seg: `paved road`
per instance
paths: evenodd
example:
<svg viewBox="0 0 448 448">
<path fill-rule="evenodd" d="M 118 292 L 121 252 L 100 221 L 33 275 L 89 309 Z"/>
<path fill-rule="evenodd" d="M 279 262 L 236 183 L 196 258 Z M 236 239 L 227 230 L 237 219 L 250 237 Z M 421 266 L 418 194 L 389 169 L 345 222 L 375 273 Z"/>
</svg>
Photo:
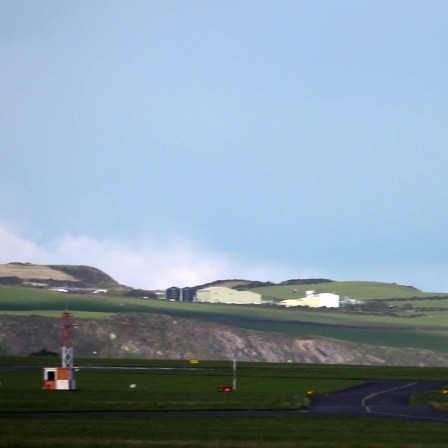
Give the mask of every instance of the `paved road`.
<svg viewBox="0 0 448 448">
<path fill-rule="evenodd" d="M 326 415 L 345 416 L 391 418 L 403 420 L 420 421 L 428 421 L 444 423 L 448 423 L 448 415 L 434 411 L 430 406 L 409 406 L 410 395 L 439 389 L 447 382 L 423 381 L 369 381 L 365 385 L 355 388 L 323 395 L 313 398 L 309 411 L 309 415 Z"/>
</svg>

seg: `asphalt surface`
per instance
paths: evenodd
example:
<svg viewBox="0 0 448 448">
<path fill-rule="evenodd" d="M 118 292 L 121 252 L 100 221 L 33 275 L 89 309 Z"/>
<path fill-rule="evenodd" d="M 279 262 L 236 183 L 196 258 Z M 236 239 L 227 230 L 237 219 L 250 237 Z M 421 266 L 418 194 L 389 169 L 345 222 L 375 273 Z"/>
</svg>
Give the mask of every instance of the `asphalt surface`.
<svg viewBox="0 0 448 448">
<path fill-rule="evenodd" d="M 417 394 L 441 389 L 446 382 L 424 381 L 369 381 L 365 385 L 355 388 L 322 395 L 313 398 L 307 414 L 312 415 L 321 415 L 388 418 L 413 421 L 448 423 L 448 414 L 437 412 L 430 406 L 409 406 L 410 396 Z"/>
</svg>

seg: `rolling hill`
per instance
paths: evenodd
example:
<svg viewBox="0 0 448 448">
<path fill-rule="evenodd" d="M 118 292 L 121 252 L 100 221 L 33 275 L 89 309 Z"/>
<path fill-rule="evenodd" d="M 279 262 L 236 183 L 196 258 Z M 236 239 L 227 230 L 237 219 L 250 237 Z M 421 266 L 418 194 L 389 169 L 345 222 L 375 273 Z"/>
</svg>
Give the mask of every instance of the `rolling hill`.
<svg viewBox="0 0 448 448">
<path fill-rule="evenodd" d="M 65 286 L 83 288 L 117 288 L 122 287 L 113 278 L 96 268 L 88 266 L 78 265 L 39 265 L 28 263 L 12 262 L 7 264 L 0 264 L 0 284 L 9 285 L 24 285 L 40 287 L 53 286 Z"/>
<path fill-rule="evenodd" d="M 155 294 L 142 296 L 141 291 L 123 287 L 101 271 L 91 267 L 59 265 L 43 266 L 17 263 L 0 266 L 0 279 L 15 277 L 20 280 L 20 285 L 0 285 L 0 353 L 24 355 L 31 351 L 58 350 L 60 338 L 58 333 L 61 311 L 68 305 L 78 322 L 77 352 L 86 356 L 92 351 L 111 357 L 161 357 L 172 358 L 193 356 L 205 359 L 228 359 L 237 355 L 243 359 L 263 361 L 291 360 L 307 362 L 371 363 L 397 365 L 445 365 L 445 359 L 448 355 L 448 293 L 426 293 L 409 286 L 372 282 L 337 282 L 325 279 L 290 280 L 277 284 L 243 280 L 220 280 L 212 283 L 241 289 L 246 288 L 263 294 L 265 305 L 247 306 L 173 302 L 157 299 Z M 277 301 L 302 295 L 307 290 L 336 293 L 363 301 L 360 305 L 334 309 L 283 308 L 275 305 Z M 61 282 L 95 288 L 106 287 L 109 291 L 108 295 L 59 293 L 40 286 L 44 284 L 62 284 Z M 26 332 L 13 329 L 28 328 Z"/>
</svg>

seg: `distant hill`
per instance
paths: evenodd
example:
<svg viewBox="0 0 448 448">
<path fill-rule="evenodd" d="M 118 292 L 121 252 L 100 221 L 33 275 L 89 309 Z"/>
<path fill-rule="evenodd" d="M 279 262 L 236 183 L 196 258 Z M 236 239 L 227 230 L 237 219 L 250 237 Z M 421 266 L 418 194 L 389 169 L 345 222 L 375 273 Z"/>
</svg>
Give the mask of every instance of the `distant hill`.
<svg viewBox="0 0 448 448">
<path fill-rule="evenodd" d="M 448 296 L 448 294 L 425 293 L 411 286 L 406 286 L 393 283 L 387 283 L 363 281 L 338 281 L 322 278 L 312 278 L 308 279 L 292 279 L 279 282 L 239 279 L 225 279 L 194 286 L 195 289 L 217 286 L 232 288 L 238 290 L 252 290 L 263 295 L 265 300 L 279 301 L 304 296 L 307 290 L 313 290 L 317 292 L 332 292 L 358 300 L 385 299 L 399 299 Z M 120 284 L 106 273 L 97 268 L 83 265 L 42 265 L 19 262 L 12 262 L 5 264 L 0 264 L 0 285 L 18 286 L 82 288 L 120 289 L 127 290 L 129 296 L 152 296 L 151 291 L 140 291 Z"/>
<path fill-rule="evenodd" d="M 338 281 L 322 278 L 312 278 L 308 279 L 291 279 L 276 283 L 268 281 L 267 282 L 252 280 L 234 279 L 220 280 L 196 286 L 195 289 L 218 286 L 232 288 L 236 290 L 251 290 L 261 294 L 265 300 L 269 300 L 278 301 L 288 299 L 292 299 L 305 296 L 307 290 L 312 290 L 318 293 L 330 292 L 353 299 L 360 300 L 384 300 L 433 297 L 443 297 L 448 295 L 445 293 L 425 293 L 412 286 L 402 285 L 395 283 L 388 283 L 368 281 Z"/>
<path fill-rule="evenodd" d="M 122 286 L 108 275 L 99 269 L 90 266 L 76 265 L 40 265 L 28 263 L 13 262 L 6 264 L 0 264 L 0 284 L 9 285 L 17 285 L 43 287 L 58 286 L 62 286 L 84 288 L 119 288 Z"/>
<path fill-rule="evenodd" d="M 271 282 L 265 282 L 249 280 L 237 279 L 227 279 L 225 280 L 218 280 L 211 282 L 195 286 L 194 289 L 201 289 L 211 287 L 224 287 L 243 290 L 249 289 L 255 287 L 270 286 L 275 284 Z"/>
<path fill-rule="evenodd" d="M 365 281 L 319 281 L 314 283 L 301 281 L 299 282 L 293 280 L 285 282 L 263 286 L 258 286 L 253 289 L 256 292 L 262 294 L 265 299 L 281 300 L 292 299 L 305 296 L 307 290 L 312 290 L 317 293 L 332 292 L 336 294 L 358 300 L 381 300 L 388 299 L 419 298 L 439 296 L 448 296 L 444 293 L 425 293 L 411 286 L 399 285 L 395 283 L 389 283 Z"/>
<path fill-rule="evenodd" d="M 67 306 L 74 313 L 78 324 L 75 343 L 77 356 L 88 356 L 94 353 L 104 357 L 132 357 L 170 359 L 234 359 L 278 362 L 282 361 L 400 365 L 448 366 L 448 325 L 445 320 L 448 310 L 448 294 L 424 293 L 412 287 L 388 283 L 359 281 L 347 282 L 328 281 L 324 279 L 296 279 L 278 283 L 236 279 L 220 280 L 202 286 L 217 285 L 253 290 L 262 294 L 265 304 L 257 306 L 206 304 L 160 300 L 156 293 L 124 287 L 100 270 L 89 266 L 61 265 L 36 265 L 29 263 L 11 263 L 0 266 L 0 354 L 23 356 L 45 350 L 56 353 L 60 344 L 60 314 Z M 279 307 L 277 301 L 301 296 L 308 290 L 336 293 L 360 300 L 361 304 L 333 310 Z M 91 290 L 81 295 L 52 291 L 47 286 L 109 289 L 107 294 L 94 294 Z"/>
<path fill-rule="evenodd" d="M 246 280 L 238 279 L 228 279 L 226 280 L 218 280 L 204 284 L 195 286 L 195 289 L 200 289 L 210 287 L 216 287 L 218 286 L 231 288 L 239 290 L 245 290 L 254 288 L 265 287 L 280 285 L 307 285 L 312 284 L 312 285 L 324 283 L 330 283 L 334 280 L 324 279 L 297 279 L 287 280 L 277 284 L 273 282 L 267 281 L 263 282 L 263 281 Z"/>
</svg>

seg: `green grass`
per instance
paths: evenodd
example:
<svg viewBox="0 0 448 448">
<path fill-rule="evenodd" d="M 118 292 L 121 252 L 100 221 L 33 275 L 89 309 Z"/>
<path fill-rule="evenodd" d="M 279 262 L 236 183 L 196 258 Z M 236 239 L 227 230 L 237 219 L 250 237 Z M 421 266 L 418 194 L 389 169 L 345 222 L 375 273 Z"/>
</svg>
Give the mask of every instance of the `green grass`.
<svg viewBox="0 0 448 448">
<path fill-rule="evenodd" d="M 126 312 L 164 313 L 183 317 L 203 318 L 219 322 L 235 320 L 294 322 L 306 322 L 329 325 L 339 325 L 361 327 L 408 327 L 418 325 L 427 327 L 440 326 L 448 328 L 448 320 L 443 316 L 427 316 L 411 319 L 403 317 L 353 314 L 345 313 L 340 310 L 332 311 L 307 310 L 294 308 L 265 308 L 257 306 L 240 306 L 175 302 L 169 302 L 162 300 L 154 300 L 132 299 L 110 296 L 83 296 L 20 288 L 0 287 L 0 313 L 14 313 L 61 312 L 67 304 L 72 312 L 100 313 L 104 316 L 109 313 Z"/>
<path fill-rule="evenodd" d="M 427 308 L 432 309 L 430 308 L 443 309 L 448 310 L 448 299 L 444 298 L 436 299 L 424 299 L 416 298 L 418 299 L 399 300 L 401 301 L 388 300 L 388 305 L 393 305 L 398 307 L 402 307 L 404 305 L 411 305 L 415 309 Z"/>
<path fill-rule="evenodd" d="M 109 296 L 103 297 L 53 293 L 22 288 L 12 288 L 0 287 L 0 313 L 21 313 L 21 314 L 52 311 L 56 313 L 62 311 L 67 303 L 72 312 L 100 313 L 104 316 L 109 313 L 126 312 L 165 313 L 182 317 L 201 318 L 225 323 L 232 320 L 262 322 L 297 322 L 358 327 L 388 327 L 393 328 L 421 326 L 427 328 L 437 326 L 448 328 L 448 320 L 443 315 L 439 317 L 425 316 L 412 319 L 403 317 L 350 314 L 339 311 L 322 311 L 316 310 L 265 308 L 254 306 L 240 306 L 175 302 L 169 302 L 162 300 L 153 300 L 131 299 Z"/>
<path fill-rule="evenodd" d="M 437 409 L 446 412 L 448 411 L 448 394 L 445 393 L 448 389 L 448 384 L 444 389 L 437 391 L 433 391 L 420 394 L 413 396 L 411 400 L 411 404 L 414 405 L 432 404 Z"/>
<path fill-rule="evenodd" d="M 442 367 L 402 367 L 358 365 L 283 363 L 237 362 L 237 371 L 239 376 L 250 377 L 296 378 L 305 379 L 354 379 L 359 380 L 378 379 L 444 381 L 448 374 L 448 368 Z M 184 369 L 187 373 L 195 370 L 208 372 L 212 372 L 230 379 L 233 371 L 233 362 L 221 360 L 212 361 L 208 360 L 198 360 L 198 364 L 193 364 L 188 360 L 148 359 L 76 358 L 76 367 L 108 367 L 133 368 L 137 367 L 146 368 L 180 369 L 183 376 Z M 60 359 L 56 357 L 31 357 L 0 356 L 0 366 L 7 367 L 15 366 L 36 368 L 44 366 L 48 367 L 60 365 Z"/>
<path fill-rule="evenodd" d="M 60 312 L 68 305 L 71 311 L 97 312 L 106 313 L 114 313 L 122 311 L 122 307 L 116 303 L 102 301 L 94 299 L 88 296 L 84 296 L 23 288 L 0 287 L 0 313 L 19 311 L 17 312 L 53 311 Z"/>
<path fill-rule="evenodd" d="M 393 298 L 429 297 L 435 295 L 448 297 L 448 293 L 434 293 L 432 292 L 426 293 L 413 288 L 392 283 L 388 283 L 361 281 L 352 281 L 350 282 L 336 282 L 315 284 L 303 285 L 285 285 L 269 286 L 251 289 L 251 291 L 260 293 L 266 296 L 282 300 L 304 297 L 306 291 L 312 290 L 318 293 L 329 292 L 349 297 L 356 300 L 388 299 Z"/>
<path fill-rule="evenodd" d="M 77 392 L 42 391 L 42 370 L 1 372 L 0 412 L 104 411 L 217 410 L 243 410 L 248 409 L 269 410 L 274 409 L 281 410 L 288 409 L 295 410 L 305 407 L 307 403 L 307 391 L 312 390 L 317 393 L 349 387 L 360 384 L 362 380 L 329 378 L 317 379 L 300 377 L 295 369 L 271 369 L 267 366 L 263 372 L 259 369 L 243 368 L 237 379 L 237 389 L 229 394 L 217 392 L 218 387 L 233 385 L 232 370 L 228 368 L 197 369 L 193 370 L 181 368 L 177 370 L 95 370 L 81 368 L 77 373 Z M 130 388 L 131 383 L 137 385 L 135 389 Z"/>
<path fill-rule="evenodd" d="M 189 367 L 188 361 L 160 360 L 106 360 L 95 360 L 102 365 L 180 367 L 180 370 L 139 371 L 131 370 L 113 371 L 81 369 L 77 376 L 79 391 L 68 392 L 42 391 L 42 370 L 0 371 L 0 447 L 32 448 L 49 447 L 86 447 L 215 448 L 290 448 L 294 447 L 323 448 L 419 448 L 426 447 L 441 448 L 446 446 L 447 425 L 366 418 L 312 417 L 305 414 L 298 416 L 153 416 L 136 415 L 123 417 L 108 415 L 87 416 L 73 413 L 65 417 L 56 414 L 44 416 L 24 414 L 25 410 L 44 411 L 138 410 L 239 409 L 298 409 L 298 396 L 304 398 L 307 390 L 314 390 L 318 393 L 358 384 L 368 378 L 391 379 L 446 379 L 446 368 L 406 368 L 285 364 L 269 363 L 238 363 L 238 381 L 236 391 L 230 394 L 217 393 L 216 386 L 231 382 L 232 374 L 231 362 L 200 361 L 198 365 L 202 370 L 181 369 L 183 365 Z M 0 358 L 0 365 L 36 365 L 36 358 Z M 80 359 L 78 365 L 89 365 L 93 360 Z M 138 385 L 136 389 L 129 389 L 129 383 Z M 6 415 L 7 411 L 19 413 L 14 416 Z M 39 359 L 45 365 L 52 359 Z"/>
<path fill-rule="evenodd" d="M 63 418 L 55 416 L 49 418 L 0 418 L 2 429 L 0 447 L 32 448 L 49 447 L 104 447 L 197 448 L 393 448 L 446 448 L 447 429 L 445 425 L 376 419 L 348 419 L 333 417 L 283 417 L 149 417 L 81 417 Z"/>
</svg>

